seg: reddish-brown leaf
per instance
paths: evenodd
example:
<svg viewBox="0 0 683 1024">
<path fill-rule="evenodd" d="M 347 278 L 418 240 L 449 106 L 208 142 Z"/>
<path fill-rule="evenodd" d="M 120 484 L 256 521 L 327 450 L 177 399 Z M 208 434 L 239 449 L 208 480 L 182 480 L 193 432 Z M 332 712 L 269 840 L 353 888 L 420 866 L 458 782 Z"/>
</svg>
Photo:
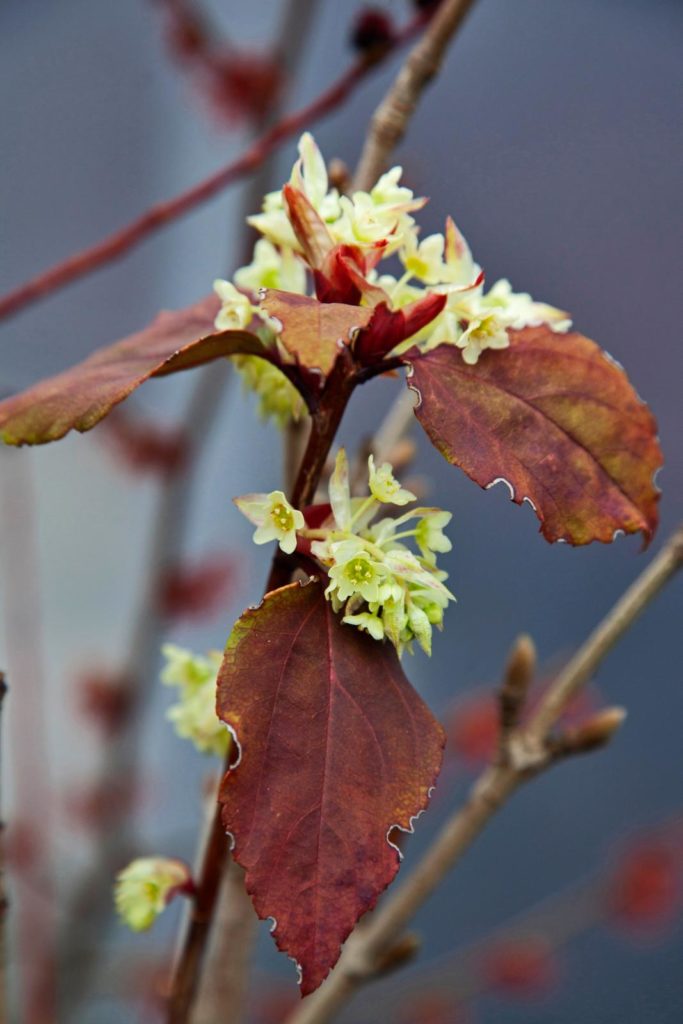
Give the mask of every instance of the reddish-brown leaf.
<svg viewBox="0 0 683 1024">
<path fill-rule="evenodd" d="M 351 332 L 366 325 L 372 316 L 372 309 L 338 303 L 322 303 L 315 299 L 292 293 L 272 289 L 267 291 L 261 303 L 268 315 L 278 320 L 283 327 L 279 337 L 287 351 L 304 367 L 318 370 L 325 376 L 331 371 L 339 351 L 340 345 L 349 344 Z"/>
<path fill-rule="evenodd" d="M 229 640 L 218 681 L 218 714 L 234 731 L 240 743 L 240 761 L 225 777 L 220 796 L 225 827 L 233 836 L 235 857 L 246 869 L 246 884 L 260 918 L 274 917 L 274 939 L 302 968 L 302 995 L 318 987 L 339 957 L 340 947 L 362 913 L 373 906 L 398 869 L 398 853 L 387 841 L 392 826 L 410 829 L 412 819 L 426 806 L 442 760 L 443 731 L 404 675 L 393 648 L 341 623 L 324 597 L 322 583 L 313 580 L 306 585 L 293 584 L 269 594 L 257 609 L 248 610 L 238 621 Z"/>
<path fill-rule="evenodd" d="M 211 332 L 219 303 L 215 297 L 211 296 L 184 310 L 160 313 L 147 328 L 91 355 L 84 361 L 58 375 L 42 381 L 27 390 L 0 403 L 0 435 L 5 443 L 15 445 L 44 443 L 59 439 L 72 429 L 84 432 L 96 425 L 115 406 L 149 378 L 188 369 L 221 357 L 237 353 L 259 354 L 263 349 L 256 336 L 246 331 Z"/>
<path fill-rule="evenodd" d="M 506 481 L 516 504 L 529 500 L 541 523 L 542 534 L 550 541 L 564 540 L 574 544 L 612 540 L 617 529 L 630 534 L 641 530 L 648 541 L 658 522 L 657 506 L 659 494 L 653 478 L 662 461 L 653 415 L 637 396 L 624 372 L 593 342 L 579 334 L 556 334 L 547 325 L 511 332 L 509 349 L 484 352 L 475 366 L 467 366 L 457 348 L 445 344 L 414 360 L 410 383 L 421 399 L 415 413 L 438 451 L 483 487 Z"/>
</svg>

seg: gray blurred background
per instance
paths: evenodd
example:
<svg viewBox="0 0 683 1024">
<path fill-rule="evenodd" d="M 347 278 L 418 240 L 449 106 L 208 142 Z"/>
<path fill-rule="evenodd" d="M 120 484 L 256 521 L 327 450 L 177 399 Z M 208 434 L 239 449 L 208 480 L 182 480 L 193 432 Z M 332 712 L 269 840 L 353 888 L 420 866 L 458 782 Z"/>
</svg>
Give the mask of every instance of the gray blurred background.
<svg viewBox="0 0 683 1024">
<path fill-rule="evenodd" d="M 432 199 L 422 218 L 425 233 L 440 229 L 447 212 L 455 217 L 491 281 L 506 275 L 517 288 L 572 312 L 577 329 L 598 341 L 622 363 L 657 415 L 664 452 L 662 523 L 653 551 L 681 517 L 683 486 L 681 451 L 683 360 L 680 331 L 683 146 L 683 4 L 676 0 L 479 0 L 397 155 L 411 186 Z M 143 0 L 4 0 L 0 7 L 0 292 L 111 231 L 156 200 L 173 195 L 241 152 L 250 133 L 217 125 L 167 55 L 158 10 Z M 46 745 L 37 742 L 21 699 L 36 680 L 15 679 L 5 721 L 6 816 L 31 818 L 15 801 L 32 776 L 51 807 L 56 834 L 49 854 L 64 916 L 69 892 L 89 859 L 89 834 L 68 818 L 68 795 L 91 779 L 101 756 L 101 738 L 80 715 L 73 682 L 85 666 L 117 667 L 127 645 L 153 523 L 156 483 L 125 473 L 95 431 L 34 452 L 2 453 L 2 486 L 11 490 L 30 472 L 37 510 L 39 613 L 25 632 L 44 664 Z M 607 752 L 565 766 L 527 788 L 497 819 L 415 924 L 425 941 L 416 971 L 594 870 L 620 836 L 680 814 L 683 799 L 681 581 L 660 597 L 600 670 L 598 683 L 603 699 L 629 708 L 627 726 Z M 445 560 L 457 598 L 430 661 L 418 653 L 406 670 L 437 713 L 446 714 L 459 693 L 496 680 L 509 645 L 520 630 L 533 634 L 544 662 L 555 663 L 579 643 L 646 562 L 635 539 L 581 549 L 546 545 L 530 510 L 511 505 L 503 488 L 482 492 L 420 440 L 419 473 L 430 479 L 432 501 L 453 511 L 453 551 Z M 240 261 L 242 184 L 147 241 L 125 259 L 0 325 L 2 391 L 24 387 L 143 325 L 160 309 L 188 305 Z M 683 924 L 643 947 L 601 928 L 584 933 L 565 950 L 561 983 L 540 1003 L 485 997 L 472 1007 L 477 1022 L 676 1024 L 683 1018 Z M 281 469 L 277 431 L 258 422 L 251 401 L 231 385 L 202 465 L 186 551 L 194 556 L 226 548 L 239 553 L 242 568 L 228 608 L 206 625 L 174 625 L 170 638 L 198 649 L 222 646 L 234 617 L 260 594 L 269 552 L 250 546 L 250 528 L 230 504 L 233 495 L 274 488 Z M 191 858 L 199 815 L 198 789 L 208 764 L 163 721 L 171 695 L 158 686 L 144 721 L 144 794 L 136 810 L 140 848 Z M 138 1005 L 124 1000 L 120 960 L 167 955 L 178 913 L 174 907 L 149 935 L 131 937 L 110 917 L 104 962 L 80 1010 L 63 1019 L 88 1024 L 144 1019 Z M 321 0 L 289 106 L 309 100 L 351 59 L 346 33 L 356 5 Z M 396 71 L 396 57 L 364 83 L 345 106 L 314 128 L 323 152 L 354 165 L 371 112 Z M 204 0 L 235 43 L 264 50 L 278 25 L 279 2 Z M 191 374 L 145 386 L 131 401 L 141 413 L 172 424 L 183 411 Z M 341 435 L 350 446 L 370 431 L 399 385 L 385 381 L 356 398 Z M 432 811 L 422 818 L 407 857 L 408 867 L 468 783 L 464 768 L 450 771 Z M 291 964 L 275 954 L 264 925 L 258 948 L 258 972 L 293 986 Z M 396 1018 L 364 998 L 358 999 L 350 1019 L 372 1022 Z M 278 187 L 289 173 L 296 145 L 292 141 L 282 148 L 270 185 Z M 383 5 L 402 20 L 410 5 L 396 2 Z M 15 635 L 4 638 L 0 666 L 5 665 Z M 17 581 L 4 578 L 6 605 Z"/>
</svg>

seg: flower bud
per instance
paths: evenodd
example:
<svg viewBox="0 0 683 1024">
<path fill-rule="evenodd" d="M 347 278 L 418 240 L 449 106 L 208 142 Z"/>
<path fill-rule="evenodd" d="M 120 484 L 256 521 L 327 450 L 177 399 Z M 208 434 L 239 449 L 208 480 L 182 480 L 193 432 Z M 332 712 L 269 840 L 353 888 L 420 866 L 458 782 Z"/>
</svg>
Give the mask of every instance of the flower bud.
<svg viewBox="0 0 683 1024">
<path fill-rule="evenodd" d="M 180 860 L 161 857 L 146 857 L 135 859 L 117 875 L 114 892 L 116 909 L 125 924 L 133 931 L 141 931 L 149 929 L 171 900 L 180 893 L 190 894 L 193 890 L 193 884 L 188 866 Z"/>
<path fill-rule="evenodd" d="M 382 9 L 368 8 L 360 11 L 351 29 L 350 42 L 354 49 L 369 56 L 373 59 L 381 59 L 394 40 L 394 29 L 392 19 Z"/>
</svg>

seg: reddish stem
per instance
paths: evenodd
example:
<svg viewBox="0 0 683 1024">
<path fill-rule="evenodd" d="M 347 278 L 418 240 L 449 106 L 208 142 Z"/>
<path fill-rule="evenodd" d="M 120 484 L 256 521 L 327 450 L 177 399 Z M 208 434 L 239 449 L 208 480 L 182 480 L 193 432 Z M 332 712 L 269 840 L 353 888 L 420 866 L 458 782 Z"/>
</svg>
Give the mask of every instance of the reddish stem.
<svg viewBox="0 0 683 1024">
<path fill-rule="evenodd" d="M 284 141 L 342 104 L 362 79 L 392 52 L 412 38 L 426 22 L 425 12 L 419 12 L 396 35 L 392 44 L 380 57 L 363 55 L 311 103 L 283 118 L 269 129 L 238 158 L 199 184 L 168 201 L 153 206 L 134 221 L 97 244 L 56 265 L 0 298 L 0 319 L 6 318 L 123 255 L 157 230 L 187 213 L 237 180 L 252 172 Z"/>
<path fill-rule="evenodd" d="M 174 977 L 172 997 L 169 1003 L 168 1024 L 185 1024 L 197 991 L 201 973 L 201 966 L 218 897 L 225 860 L 228 854 L 228 839 L 222 824 L 219 804 L 217 804 L 204 854 L 200 876 L 196 883 L 192 909 L 179 964 Z"/>
<path fill-rule="evenodd" d="M 186 1024 L 199 986 L 203 960 L 216 907 L 223 867 L 228 851 L 228 844 L 221 817 L 221 804 L 217 804 L 196 885 L 195 903 L 174 974 L 173 987 L 168 1006 L 167 1024 Z M 345 409 L 355 386 L 353 360 L 349 350 L 344 350 L 340 355 L 328 379 L 313 417 L 310 437 L 292 493 L 292 500 L 296 507 L 304 507 L 312 501 Z M 287 556 L 279 557 L 279 552 L 274 558 L 265 593 L 289 582 L 296 560 Z M 229 770 L 230 751 L 223 770 Z"/>
</svg>

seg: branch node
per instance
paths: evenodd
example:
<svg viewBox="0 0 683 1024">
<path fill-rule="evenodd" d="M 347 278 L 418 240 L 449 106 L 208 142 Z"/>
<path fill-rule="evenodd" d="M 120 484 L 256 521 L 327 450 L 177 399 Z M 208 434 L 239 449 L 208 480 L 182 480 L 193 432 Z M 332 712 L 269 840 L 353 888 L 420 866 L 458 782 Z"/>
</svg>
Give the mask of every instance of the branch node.
<svg viewBox="0 0 683 1024">
<path fill-rule="evenodd" d="M 505 755 L 506 763 L 520 776 L 525 777 L 536 773 L 545 767 L 549 760 L 549 752 L 546 745 L 538 743 L 533 737 L 521 732 L 512 732 L 507 738 L 505 749 Z"/>
</svg>

